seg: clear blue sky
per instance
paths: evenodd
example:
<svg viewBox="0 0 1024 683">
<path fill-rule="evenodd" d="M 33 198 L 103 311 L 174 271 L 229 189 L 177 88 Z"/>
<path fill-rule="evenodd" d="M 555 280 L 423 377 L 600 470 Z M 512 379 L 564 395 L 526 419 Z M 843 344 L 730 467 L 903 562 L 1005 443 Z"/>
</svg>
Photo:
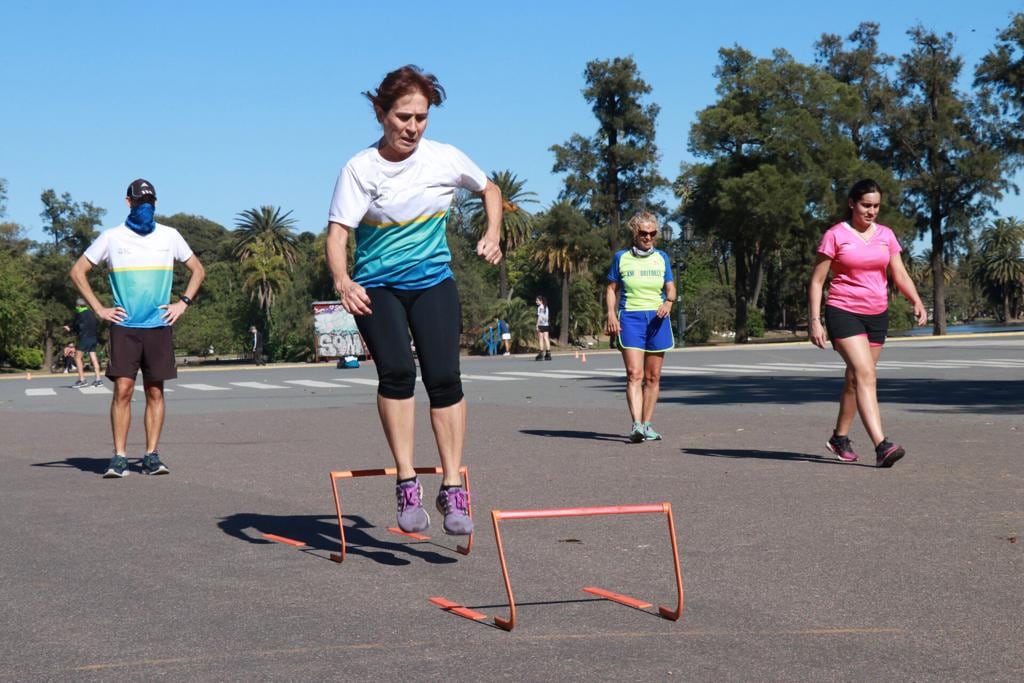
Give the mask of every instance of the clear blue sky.
<svg viewBox="0 0 1024 683">
<path fill-rule="evenodd" d="M 556 198 L 562 181 L 551 173 L 553 157 L 548 148 L 576 132 L 592 135 L 596 123 L 581 95 L 583 67 L 589 59 L 633 55 L 661 110 L 657 133 L 664 175 L 673 179 L 686 155 L 686 138 L 695 113 L 713 102 L 718 48 L 738 44 L 761 56 L 781 46 L 806 63 L 813 61 L 813 44 L 824 32 L 847 35 L 862 21 L 880 22 L 882 50 L 897 56 L 907 49 L 906 30 L 916 24 L 956 35 L 958 52 L 965 60 L 965 82 L 1020 3 L 1012 0 L 913 0 L 887 3 L 755 2 L 487 2 L 342 2 L 194 1 L 125 3 L 4 0 L 0 32 L 0 177 L 8 179 L 8 217 L 42 240 L 39 194 L 48 187 L 107 209 L 105 226 L 124 219 L 123 195 L 129 181 L 142 175 L 157 187 L 161 213 L 198 213 L 231 228 L 237 212 L 267 203 L 292 211 L 300 230 L 322 230 L 337 171 L 352 154 L 378 137 L 377 125 L 361 91 L 374 87 L 388 70 L 412 62 L 438 75 L 450 99 L 432 114 L 427 136 L 457 145 L 487 171 L 508 168 L 526 180 L 545 205 Z M 999 205 L 1000 214 L 1024 217 L 1024 200 L 1014 195 Z"/>
</svg>

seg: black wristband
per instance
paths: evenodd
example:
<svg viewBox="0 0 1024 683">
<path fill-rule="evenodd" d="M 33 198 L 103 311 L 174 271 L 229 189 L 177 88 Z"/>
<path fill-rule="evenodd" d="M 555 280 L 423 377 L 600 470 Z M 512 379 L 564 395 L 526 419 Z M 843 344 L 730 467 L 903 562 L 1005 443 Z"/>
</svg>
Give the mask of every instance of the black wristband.
<svg viewBox="0 0 1024 683">
<path fill-rule="evenodd" d="M 180 300 L 186 304 L 188 306 L 192 305 L 193 302 L 191 298 L 186 295 L 183 294 L 179 296 Z"/>
</svg>

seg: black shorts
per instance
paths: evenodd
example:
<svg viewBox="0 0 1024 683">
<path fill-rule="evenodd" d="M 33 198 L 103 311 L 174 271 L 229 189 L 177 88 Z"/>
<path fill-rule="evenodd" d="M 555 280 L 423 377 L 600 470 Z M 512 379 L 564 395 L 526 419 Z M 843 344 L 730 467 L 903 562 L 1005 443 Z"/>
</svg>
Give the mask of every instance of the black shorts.
<svg viewBox="0 0 1024 683">
<path fill-rule="evenodd" d="M 886 339 L 888 327 L 888 310 L 878 314 L 868 315 L 854 313 L 830 306 L 825 306 L 825 324 L 830 340 L 843 339 L 856 336 L 867 336 L 870 346 L 883 346 Z"/>
<path fill-rule="evenodd" d="M 129 377 L 135 379 L 141 368 L 144 380 L 159 381 L 177 378 L 172 327 L 168 326 L 156 328 L 131 328 L 115 325 L 110 328 L 110 356 L 105 375 L 112 380 L 121 377 Z"/>
<path fill-rule="evenodd" d="M 95 351 L 98 344 L 97 340 L 94 336 L 93 338 L 84 338 L 79 340 L 77 350 L 84 354 L 88 354 Z"/>
<path fill-rule="evenodd" d="M 550 325 L 538 325 L 537 328 L 538 332 L 546 333 L 550 332 Z"/>
</svg>

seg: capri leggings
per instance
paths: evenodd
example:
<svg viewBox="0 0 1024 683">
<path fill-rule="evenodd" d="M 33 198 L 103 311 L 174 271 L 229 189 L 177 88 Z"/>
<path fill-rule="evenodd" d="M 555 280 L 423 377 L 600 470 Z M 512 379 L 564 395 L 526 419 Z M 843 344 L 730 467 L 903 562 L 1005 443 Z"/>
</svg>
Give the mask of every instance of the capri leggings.
<svg viewBox="0 0 1024 683">
<path fill-rule="evenodd" d="M 378 394 L 388 399 L 407 399 L 414 396 L 416 367 L 409 341 L 410 330 L 416 348 L 423 380 L 432 408 L 444 408 L 458 403 L 463 397 L 459 365 L 460 305 L 455 281 L 449 278 L 432 287 L 418 290 L 403 290 L 386 287 L 367 288 L 366 292 L 371 301 L 372 314 L 368 316 L 355 316 L 356 323 L 374 359 L 378 374 Z"/>
</svg>

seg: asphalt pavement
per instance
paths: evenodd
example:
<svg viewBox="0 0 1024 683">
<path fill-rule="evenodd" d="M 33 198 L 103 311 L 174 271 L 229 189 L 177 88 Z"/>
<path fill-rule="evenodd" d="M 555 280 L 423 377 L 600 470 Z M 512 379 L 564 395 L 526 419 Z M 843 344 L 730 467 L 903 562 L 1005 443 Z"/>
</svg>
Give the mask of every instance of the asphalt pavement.
<svg viewBox="0 0 1024 683">
<path fill-rule="evenodd" d="M 466 445 L 477 531 L 470 555 L 455 553 L 457 540 L 440 534 L 439 515 L 423 541 L 394 535 L 393 483 L 386 477 L 339 480 L 349 554 L 342 564 L 329 560 L 340 539 L 328 472 L 391 465 L 376 415 L 373 365 L 344 371 L 327 364 L 183 370 L 170 387 L 161 453 L 172 474 L 148 478 L 136 469 L 123 481 L 100 478 L 109 455 L 109 387 L 71 390 L 68 376 L 0 379 L 0 605 L 0 680 L 439 680 L 957 680 L 1021 680 L 1024 489 L 1020 444 L 1024 423 L 1024 334 L 890 341 L 881 359 L 878 390 L 887 432 L 909 452 L 892 470 L 871 468 L 869 441 L 858 423 L 851 435 L 863 461 L 846 465 L 825 454 L 843 371 L 837 355 L 802 344 L 690 349 L 668 353 L 655 425 L 664 441 L 629 445 L 621 361 L 615 353 L 562 354 L 545 363 L 526 356 L 464 359 L 470 425 Z M 656 607 L 676 601 L 664 518 L 642 515 L 507 521 L 502 527 L 519 620 L 511 634 L 492 625 L 509 611 L 488 511 L 665 502 L 673 505 L 685 588 L 685 610 L 677 623 L 658 617 Z M 417 465 L 437 465 L 424 391 L 418 387 Z M 636 610 L 579 591 L 590 584 L 649 601 L 654 607 Z M 427 602 L 438 595 L 488 615 L 484 622 L 464 619 Z M 129 445 L 141 456 L 143 398 L 139 393 Z M 439 478 L 427 475 L 424 494 L 432 500 Z"/>
</svg>

